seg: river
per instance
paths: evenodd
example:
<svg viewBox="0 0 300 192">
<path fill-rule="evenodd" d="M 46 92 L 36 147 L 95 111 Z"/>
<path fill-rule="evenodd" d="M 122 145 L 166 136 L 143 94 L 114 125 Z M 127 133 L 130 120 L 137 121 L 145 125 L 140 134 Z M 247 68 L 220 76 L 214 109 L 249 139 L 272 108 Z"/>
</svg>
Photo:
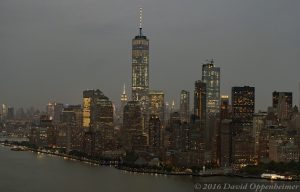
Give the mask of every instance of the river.
<svg viewBox="0 0 300 192">
<path fill-rule="evenodd" d="M 61 157 L 43 154 L 39 154 L 27 151 L 11 151 L 9 147 L 0 146 L 0 191 L 3 192 L 93 192 L 97 191 L 106 192 L 156 192 L 160 191 L 165 192 L 194 192 L 194 183 L 199 182 L 233 182 L 237 183 L 244 182 L 252 182 L 256 180 L 236 178 L 220 177 L 215 177 L 195 178 L 188 176 L 173 176 L 140 174 L 127 172 L 116 169 L 113 167 L 98 166 L 76 161 L 66 160 Z M 257 180 L 259 182 L 270 183 L 269 181 Z"/>
</svg>

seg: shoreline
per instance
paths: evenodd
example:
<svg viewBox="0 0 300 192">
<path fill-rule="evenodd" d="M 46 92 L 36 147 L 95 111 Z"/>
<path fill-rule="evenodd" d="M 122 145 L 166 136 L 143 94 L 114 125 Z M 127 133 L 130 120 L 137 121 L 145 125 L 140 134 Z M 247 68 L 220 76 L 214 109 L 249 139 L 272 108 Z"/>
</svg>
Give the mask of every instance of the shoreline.
<svg viewBox="0 0 300 192">
<path fill-rule="evenodd" d="M 261 178 L 260 176 L 248 175 L 229 173 L 231 174 L 222 174 L 220 173 L 216 174 L 210 173 L 200 174 L 181 172 L 168 172 L 156 170 L 142 170 L 138 168 L 132 168 L 120 165 L 114 161 L 110 161 L 110 163 L 104 163 L 97 160 L 93 160 L 70 155 L 62 153 L 58 153 L 40 150 L 36 149 L 28 148 L 29 149 L 26 151 L 30 151 L 38 154 L 40 153 L 50 155 L 52 155 L 65 158 L 64 159 L 64 160 L 68 160 L 79 161 L 84 163 L 88 163 L 92 165 L 105 166 L 109 166 L 121 171 L 126 171 L 134 173 L 145 174 L 153 175 L 176 176 L 180 176 L 201 177 L 237 177 L 247 179 L 257 179 L 270 181 L 293 182 L 299 182 L 300 180 L 300 179 L 276 179 L 276 180 L 268 178 Z M 10 146 L 0 145 L 2 146 L 11 148 L 12 146 L 8 145 Z M 27 152 L 25 151 L 17 151 L 20 152 Z"/>
</svg>

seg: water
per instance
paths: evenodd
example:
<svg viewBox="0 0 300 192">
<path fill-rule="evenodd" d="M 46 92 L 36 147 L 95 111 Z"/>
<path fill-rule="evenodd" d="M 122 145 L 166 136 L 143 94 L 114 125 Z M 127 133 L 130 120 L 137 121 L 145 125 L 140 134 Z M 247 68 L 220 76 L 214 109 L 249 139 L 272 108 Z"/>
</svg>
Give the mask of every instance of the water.
<svg viewBox="0 0 300 192">
<path fill-rule="evenodd" d="M 8 137 L 0 137 L 0 141 L 2 142 L 7 141 L 17 141 L 15 142 L 29 141 L 29 139 L 27 138 L 22 138 Z"/>
<path fill-rule="evenodd" d="M 151 192 L 155 191 L 172 192 L 190 192 L 194 191 L 194 182 L 238 182 L 247 180 L 238 178 L 216 177 L 194 178 L 187 176 L 158 176 L 143 174 L 136 174 L 118 170 L 112 167 L 106 167 L 91 165 L 77 161 L 65 160 L 61 157 L 54 156 L 29 152 L 11 151 L 10 148 L 0 146 L 0 191 L 7 192 L 84 192 L 100 191 L 107 192 Z"/>
</svg>

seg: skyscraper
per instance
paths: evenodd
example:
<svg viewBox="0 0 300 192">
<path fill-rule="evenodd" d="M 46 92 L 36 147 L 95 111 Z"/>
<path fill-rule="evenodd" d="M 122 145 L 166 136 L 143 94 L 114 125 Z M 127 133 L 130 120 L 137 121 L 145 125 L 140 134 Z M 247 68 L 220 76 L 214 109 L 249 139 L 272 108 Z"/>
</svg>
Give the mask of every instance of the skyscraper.
<svg viewBox="0 0 300 192">
<path fill-rule="evenodd" d="M 46 107 L 46 112 L 50 120 L 53 120 L 54 116 L 54 107 L 55 103 L 53 102 L 49 102 Z"/>
<path fill-rule="evenodd" d="M 229 100 L 229 96 L 225 95 L 222 95 L 221 98 L 220 113 L 220 119 L 221 121 L 225 119 L 229 119 L 230 117 L 230 109 Z"/>
<path fill-rule="evenodd" d="M 132 100 L 140 101 L 143 113 L 147 109 L 149 100 L 148 93 L 149 95 L 149 41 L 147 37 L 143 34 L 142 27 L 142 9 L 140 9 L 140 14 L 139 33 L 132 41 Z"/>
<path fill-rule="evenodd" d="M 288 119 L 288 116 L 292 109 L 293 105 L 293 96 L 292 92 L 280 92 L 274 91 L 272 94 L 272 106 L 276 113 L 279 120 L 284 120 Z"/>
<path fill-rule="evenodd" d="M 190 107 L 189 109 L 190 101 L 190 93 L 188 91 L 184 90 L 182 90 L 180 94 L 180 116 L 181 122 L 189 122 L 190 116 L 189 118 L 189 113 Z"/>
<path fill-rule="evenodd" d="M 149 149 L 154 152 L 157 153 L 161 146 L 161 122 L 159 118 L 159 116 L 155 115 L 150 115 L 149 124 Z"/>
<path fill-rule="evenodd" d="M 253 123 L 253 117 L 255 109 L 255 87 L 243 86 L 245 87 L 233 87 L 232 90 L 232 143 L 233 159 L 234 163 L 241 164 L 246 164 L 254 162 L 255 151 L 255 139 L 252 135 Z"/>
<path fill-rule="evenodd" d="M 15 114 L 14 109 L 13 107 L 8 107 L 7 110 L 7 119 L 9 120 L 13 120 L 15 118 Z"/>
<path fill-rule="evenodd" d="M 219 67 L 215 67 L 214 62 L 212 59 L 210 63 L 203 64 L 202 69 L 202 81 L 207 84 L 206 85 L 206 93 L 207 93 L 206 97 L 207 103 L 206 109 L 207 113 L 207 116 L 215 116 L 220 110 L 220 69 Z"/>
<path fill-rule="evenodd" d="M 110 150 L 114 149 L 114 143 L 113 139 L 114 134 L 113 125 L 113 106 L 111 101 L 106 97 L 101 97 L 96 100 L 95 105 L 96 105 L 94 109 L 93 108 L 91 109 L 95 110 L 95 114 L 91 113 L 96 117 L 94 117 L 92 122 L 93 129 L 96 133 L 95 138 L 96 138 L 95 145 L 95 152 L 99 154 L 103 151 L 106 150 Z"/>
<path fill-rule="evenodd" d="M 57 124 L 60 123 L 60 118 L 64 107 L 62 103 L 50 102 L 49 102 L 46 107 L 46 111 L 49 119 L 53 121 L 53 124 Z"/>
<path fill-rule="evenodd" d="M 248 131 L 252 128 L 253 122 L 253 116 L 255 109 L 255 88 L 253 87 L 245 86 L 243 87 L 232 87 L 232 118 L 234 126 L 238 127 L 243 130 Z"/>
<path fill-rule="evenodd" d="M 149 91 L 149 109 L 150 115 L 155 115 L 159 117 L 160 122 L 164 122 L 164 95 L 163 91 L 162 91 L 153 90 Z"/>
<path fill-rule="evenodd" d="M 85 131 L 84 148 L 85 152 L 91 155 L 99 155 L 105 150 L 111 149 L 113 146 L 113 109 L 112 102 L 99 90 L 87 90 L 83 92 L 83 126 Z"/>
<path fill-rule="evenodd" d="M 92 121 L 93 115 L 92 113 L 94 113 L 92 109 L 94 107 L 94 103 L 95 99 L 99 97 L 104 96 L 102 92 L 99 90 L 85 90 L 87 91 L 83 91 L 83 120 L 82 125 L 85 130 L 85 131 L 89 131 L 93 128 L 90 126 L 92 125 Z"/>
<path fill-rule="evenodd" d="M 72 126 L 71 133 L 71 148 L 77 150 L 81 150 L 82 145 L 83 141 L 84 133 L 82 125 L 83 119 L 83 113 L 82 106 L 80 105 L 67 105 L 64 109 L 62 115 L 62 123 L 66 122 L 66 118 L 64 116 L 65 111 L 67 115 L 68 114 L 72 114 L 72 112 L 75 116 L 75 123 L 71 121 L 71 122 L 67 120 L 68 122 L 67 125 L 70 126 L 68 125 L 70 122 Z"/>
<path fill-rule="evenodd" d="M 123 92 L 121 96 L 121 100 L 119 112 L 121 122 L 123 122 L 123 114 L 125 105 L 127 104 L 128 98 L 126 94 L 126 90 L 125 85 L 124 83 Z"/>
<path fill-rule="evenodd" d="M 207 93 L 206 88 L 206 84 L 202 81 L 199 80 L 195 82 L 194 99 L 194 114 L 196 118 L 201 120 L 203 125 L 205 125 L 206 117 L 206 95 Z"/>
<path fill-rule="evenodd" d="M 126 149 L 131 149 L 132 147 L 132 140 L 135 135 L 142 135 L 143 131 L 143 120 L 140 103 L 137 101 L 129 101 L 124 108 L 123 127 L 122 134 L 123 138 L 122 138 Z"/>
<path fill-rule="evenodd" d="M 2 116 L 2 121 L 5 121 L 7 118 L 8 110 L 6 105 L 4 104 L 2 104 L 2 112 L 1 110 L 2 114 L 1 112 Z"/>
</svg>

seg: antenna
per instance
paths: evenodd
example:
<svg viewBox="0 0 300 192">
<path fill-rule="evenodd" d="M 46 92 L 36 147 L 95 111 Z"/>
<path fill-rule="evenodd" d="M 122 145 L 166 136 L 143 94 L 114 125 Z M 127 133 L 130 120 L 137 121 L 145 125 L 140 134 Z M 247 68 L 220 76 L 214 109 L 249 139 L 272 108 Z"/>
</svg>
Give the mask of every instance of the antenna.
<svg viewBox="0 0 300 192">
<path fill-rule="evenodd" d="M 139 8 L 139 28 L 142 28 L 143 14 L 143 8 Z"/>
<path fill-rule="evenodd" d="M 143 14 L 143 8 L 139 8 L 139 26 L 140 36 L 142 36 L 142 28 Z"/>
</svg>

